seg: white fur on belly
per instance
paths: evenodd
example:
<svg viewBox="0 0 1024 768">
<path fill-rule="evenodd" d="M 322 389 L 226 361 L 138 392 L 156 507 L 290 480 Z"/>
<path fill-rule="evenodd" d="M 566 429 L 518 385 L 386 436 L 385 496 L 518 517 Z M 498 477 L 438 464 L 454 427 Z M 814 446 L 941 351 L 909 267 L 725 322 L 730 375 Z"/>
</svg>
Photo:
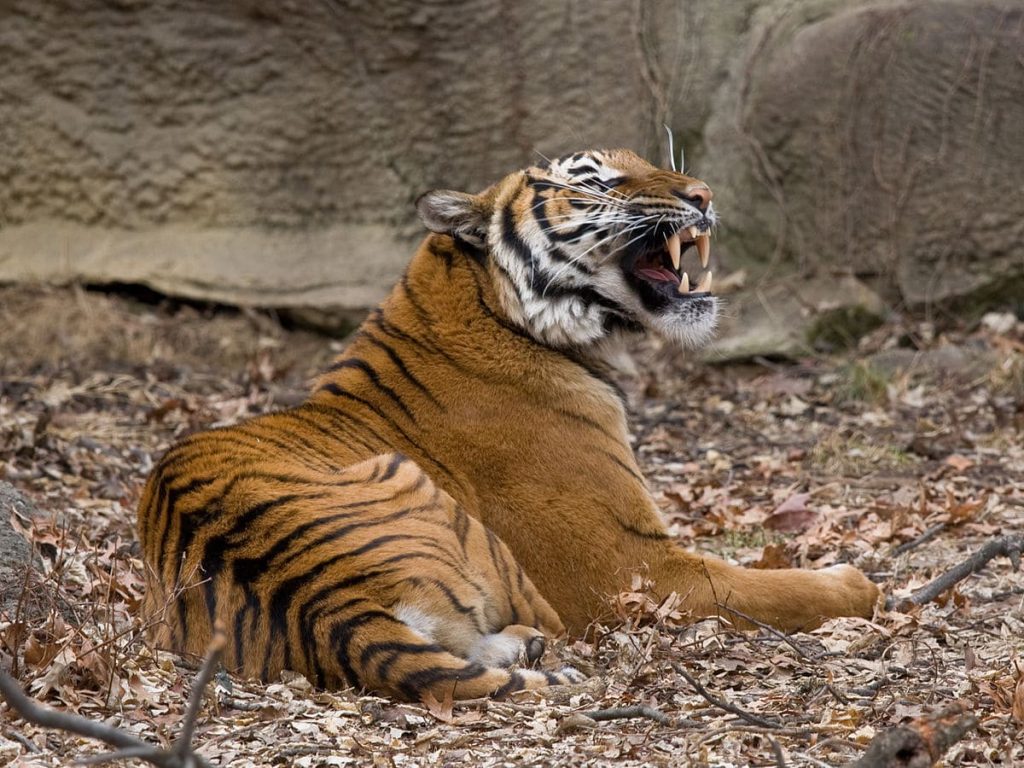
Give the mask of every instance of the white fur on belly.
<svg viewBox="0 0 1024 768">
<path fill-rule="evenodd" d="M 437 636 L 436 631 L 438 623 L 438 618 L 426 613 L 417 607 L 404 604 L 400 604 L 393 609 L 395 616 L 427 641 L 434 642 Z"/>
</svg>

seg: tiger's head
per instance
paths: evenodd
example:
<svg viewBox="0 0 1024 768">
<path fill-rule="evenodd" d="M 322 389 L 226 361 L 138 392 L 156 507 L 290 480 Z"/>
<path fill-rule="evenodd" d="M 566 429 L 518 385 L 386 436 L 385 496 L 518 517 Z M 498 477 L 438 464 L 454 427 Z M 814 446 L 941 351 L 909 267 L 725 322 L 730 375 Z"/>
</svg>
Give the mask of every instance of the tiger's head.
<svg viewBox="0 0 1024 768">
<path fill-rule="evenodd" d="M 704 182 L 677 172 L 656 168 L 629 150 L 583 151 L 513 173 L 478 195 L 439 189 L 421 196 L 416 207 L 429 230 L 452 236 L 485 260 L 501 303 L 509 318 L 539 340 L 551 346 L 598 350 L 626 333 L 649 329 L 685 346 L 697 346 L 708 341 L 716 324 L 717 300 L 710 292 L 709 233 L 716 220 L 710 189 Z"/>
</svg>

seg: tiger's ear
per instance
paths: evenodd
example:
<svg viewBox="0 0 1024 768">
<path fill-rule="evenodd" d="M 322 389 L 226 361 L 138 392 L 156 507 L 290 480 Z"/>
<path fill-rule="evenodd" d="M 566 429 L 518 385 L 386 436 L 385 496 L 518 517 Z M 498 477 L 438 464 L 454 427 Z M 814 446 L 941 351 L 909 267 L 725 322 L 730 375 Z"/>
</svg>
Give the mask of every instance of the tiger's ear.
<svg viewBox="0 0 1024 768">
<path fill-rule="evenodd" d="M 433 190 L 421 195 L 415 204 L 421 219 L 427 228 L 435 233 L 448 234 L 462 239 L 480 248 L 485 247 L 486 243 L 489 213 L 481 197 L 450 190 Z"/>
</svg>

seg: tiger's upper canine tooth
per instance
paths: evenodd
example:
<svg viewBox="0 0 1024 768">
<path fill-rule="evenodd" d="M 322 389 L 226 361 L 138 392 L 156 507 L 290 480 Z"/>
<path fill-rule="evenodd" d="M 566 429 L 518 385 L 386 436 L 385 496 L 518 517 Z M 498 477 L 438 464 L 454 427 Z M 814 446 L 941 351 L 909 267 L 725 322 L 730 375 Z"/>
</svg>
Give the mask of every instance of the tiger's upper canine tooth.
<svg viewBox="0 0 1024 768">
<path fill-rule="evenodd" d="M 690 240 L 695 240 L 698 238 L 699 234 L 697 227 L 692 224 L 686 231 L 688 235 Z"/>
<path fill-rule="evenodd" d="M 695 290 L 698 293 L 710 292 L 712 281 L 712 271 L 707 271 L 702 276 Z"/>
<path fill-rule="evenodd" d="M 710 236 L 706 233 L 696 238 L 695 240 L 697 249 L 699 255 L 702 268 L 707 268 L 709 263 L 710 251 Z"/>
<path fill-rule="evenodd" d="M 674 233 L 671 237 L 668 238 L 666 245 L 675 270 L 678 270 L 680 266 L 680 261 L 681 247 L 680 238 L 678 233 Z"/>
<path fill-rule="evenodd" d="M 684 294 L 689 292 L 690 290 L 689 278 L 686 272 L 682 272 L 681 277 L 680 283 L 677 289 L 678 293 Z"/>
</svg>

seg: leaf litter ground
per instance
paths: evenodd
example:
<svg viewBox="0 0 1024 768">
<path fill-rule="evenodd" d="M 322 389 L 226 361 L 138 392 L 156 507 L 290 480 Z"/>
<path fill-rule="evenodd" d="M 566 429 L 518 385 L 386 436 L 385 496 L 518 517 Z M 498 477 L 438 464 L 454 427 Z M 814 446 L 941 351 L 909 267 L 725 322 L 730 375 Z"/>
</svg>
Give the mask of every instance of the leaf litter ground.
<svg viewBox="0 0 1024 768">
<path fill-rule="evenodd" d="M 545 664 L 574 664 L 592 675 L 581 687 L 518 695 L 511 700 L 401 705 L 376 697 L 314 690 L 299 676 L 264 685 L 219 674 L 209 689 L 195 735 L 197 750 L 215 765 L 780 765 L 841 765 L 855 760 L 878 732 L 957 702 L 978 716 L 980 727 L 946 753 L 945 765 L 975 766 L 1024 764 L 1024 576 L 998 558 L 935 602 L 906 612 L 880 610 L 872 620 L 840 618 L 808 634 L 736 633 L 725 617 L 687 625 L 675 600 L 653 601 L 641 572 L 613 602 L 623 624 L 553 645 Z M 853 353 L 808 358 L 797 364 L 697 365 L 653 344 L 639 350 L 642 375 L 625 383 L 632 403 L 634 448 L 671 531 L 688 546 L 757 568 L 855 563 L 899 599 L 998 536 L 1024 532 L 1024 326 L 1011 315 L 992 315 L 970 328 L 895 321 L 877 330 Z M 183 433 L 301 402 L 308 379 L 344 346 L 299 330 L 285 330 L 272 316 L 170 304 L 156 305 L 74 289 L 0 289 L 0 477 L 24 493 L 39 509 L 37 517 L 13 516 L 12 523 L 34 541 L 42 563 L 0 613 L 0 660 L 38 701 L 120 727 L 153 743 L 170 744 L 177 732 L 198 661 L 150 648 L 135 613 L 144 581 L 132 524 L 141 486 L 155 458 Z M 104 751 L 100 744 L 27 725 L 0 706 L 0 765 L 55 766 Z M 621 707 L 648 707 L 658 718 L 596 720 L 586 714 Z"/>
</svg>

